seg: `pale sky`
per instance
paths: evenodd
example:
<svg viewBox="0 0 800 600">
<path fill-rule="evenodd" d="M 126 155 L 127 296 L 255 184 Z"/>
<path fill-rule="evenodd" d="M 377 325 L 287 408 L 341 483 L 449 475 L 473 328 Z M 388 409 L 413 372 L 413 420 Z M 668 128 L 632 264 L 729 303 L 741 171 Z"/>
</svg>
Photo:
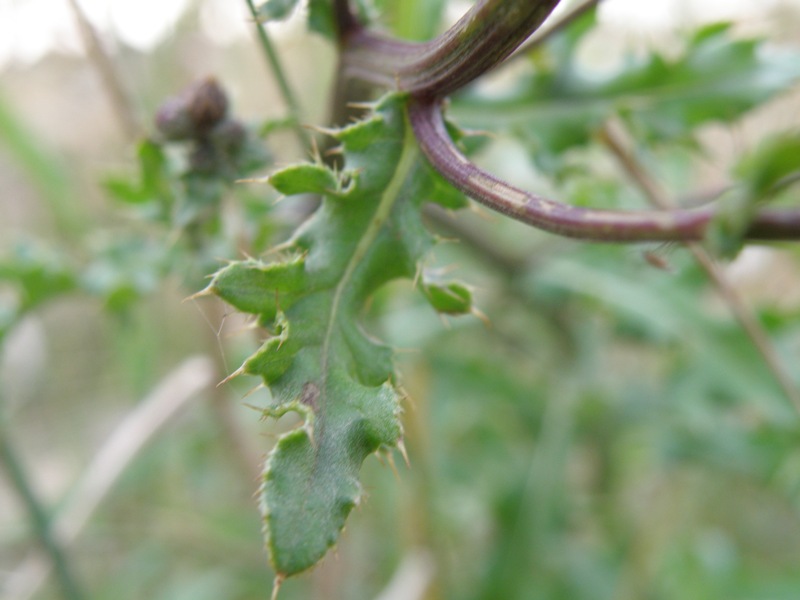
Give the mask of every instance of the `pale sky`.
<svg viewBox="0 0 800 600">
<path fill-rule="evenodd" d="M 0 0 L 0 70 L 12 62 L 23 65 L 32 64 L 51 51 L 79 53 L 81 46 L 67 0 Z M 665 0 L 605 0 L 601 5 L 601 20 L 623 27 L 656 30 L 672 27 L 686 21 L 713 21 L 725 19 L 741 19 L 780 4 L 791 4 L 800 8 L 799 0 Z M 170 34 L 171 29 L 192 0 L 77 0 L 100 32 L 112 33 L 112 37 L 143 51 L 149 50 Z M 233 41 L 247 33 L 248 21 L 244 2 L 235 0 L 195 0 L 201 5 L 201 25 L 206 33 L 221 45 Z"/>
</svg>

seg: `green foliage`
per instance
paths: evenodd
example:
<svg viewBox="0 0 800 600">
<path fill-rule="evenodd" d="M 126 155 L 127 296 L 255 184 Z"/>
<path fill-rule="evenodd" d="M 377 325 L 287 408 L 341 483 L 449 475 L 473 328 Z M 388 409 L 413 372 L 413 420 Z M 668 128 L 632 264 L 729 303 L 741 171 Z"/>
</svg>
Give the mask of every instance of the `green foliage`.
<svg viewBox="0 0 800 600">
<path fill-rule="evenodd" d="M 239 372 L 262 377 L 273 395 L 264 416 L 278 417 L 292 410 L 303 416 L 304 424 L 281 437 L 266 462 L 262 499 L 265 528 L 272 563 L 279 574 L 292 575 L 313 566 L 336 541 L 347 517 L 362 495 L 357 473 L 367 455 L 393 447 L 401 440 L 400 403 L 390 349 L 365 334 L 357 320 L 371 294 L 389 281 L 398 277 L 413 278 L 432 241 L 420 222 L 419 207 L 424 200 L 436 201 L 436 188 L 443 186 L 420 158 L 404 116 L 404 98 L 390 95 L 378 103 L 368 118 L 332 134 L 344 150 L 345 170 L 337 174 L 320 165 L 295 165 L 269 176 L 269 181 L 284 194 L 325 193 L 322 206 L 282 249 L 288 258 L 268 264 L 252 260 L 231 264 L 216 274 L 208 289 L 240 310 L 257 315 L 259 323 L 272 331 L 260 350 L 246 361 Z M 457 287 L 459 308 L 444 303 L 442 293 L 430 296 L 435 307 L 446 312 L 464 312 L 470 302 Z"/>
<path fill-rule="evenodd" d="M 766 140 L 752 153 L 742 158 L 735 171 L 739 185 L 729 193 L 721 204 L 721 208 L 709 228 L 706 237 L 710 247 L 717 255 L 732 258 L 744 247 L 744 235 L 756 211 L 786 187 L 796 183 L 800 170 L 800 135 L 785 133 Z"/>
<path fill-rule="evenodd" d="M 0 344 L 7 332 L 23 315 L 50 300 L 73 291 L 78 285 L 76 273 L 72 266 L 64 263 L 63 259 L 50 249 L 31 242 L 20 242 L 13 247 L 10 254 L 0 259 L 0 283 L 11 286 L 14 296 L 13 302 L 4 303 L 0 310 Z"/>
<path fill-rule="evenodd" d="M 260 500 L 271 564 L 282 577 L 310 569 L 335 544 L 336 560 L 284 584 L 281 598 L 373 598 L 410 571 L 438 598 L 556 600 L 797 598 L 800 587 L 800 465 L 797 418 L 752 342 L 719 304 L 704 276 L 679 246 L 648 247 L 669 269 L 650 269 L 637 249 L 571 243 L 540 236 L 504 218 L 457 215 L 459 243 L 435 245 L 420 217 L 424 201 L 455 209 L 465 205 L 464 197 L 427 168 L 406 125 L 404 96 L 388 95 L 364 119 L 333 133 L 344 162 L 340 168 L 317 162 L 291 164 L 263 179 L 277 191 L 234 184 L 270 163 L 261 138 L 280 134 L 298 121 L 278 116 L 257 129 L 237 125 L 216 93 L 195 112 L 184 94 L 163 105 L 156 132 L 138 145 L 135 173 L 106 178 L 102 184 L 119 212 L 107 229 L 81 215 L 95 214 L 58 153 L 50 150 L 0 100 L 0 138 L 14 165 L 28 178 L 63 235 L 48 242 L 3 243 L 0 261 L 0 341 L 31 312 L 44 324 L 48 353 L 44 367 L 18 352 L 37 380 L 27 405 L 14 398 L 3 408 L 36 469 L 45 457 L 90 456 L 97 433 L 153 386 L 154 378 L 187 354 L 200 351 L 219 358 L 219 379 L 229 372 L 226 362 L 267 385 L 268 397 L 249 396 L 255 414 L 237 404 L 251 382 L 244 376 L 216 389 L 213 410 L 199 404 L 131 467 L 74 550 L 97 598 L 251 598 L 263 596 L 269 581 L 252 500 L 252 474 L 232 468 L 230 449 L 248 441 L 273 447 L 262 474 Z M 461 125 L 514 133 L 537 163 L 586 205 L 610 205 L 633 194 L 628 184 L 599 170 L 569 171 L 571 149 L 601 154 L 593 132 L 610 119 L 621 119 L 644 149 L 664 150 L 658 176 L 668 189 L 681 189 L 696 165 L 682 153 L 700 126 L 712 122 L 731 124 L 797 79 L 799 63 L 717 24 L 687 35 L 684 47 L 666 57 L 654 52 L 627 61 L 613 74 L 598 75 L 577 58 L 597 24 L 591 14 L 527 55 L 531 65 L 502 96 L 476 89 L 452 98 L 449 115 Z M 744 156 L 708 239 L 720 254 L 736 254 L 753 209 L 793 198 L 800 147 L 795 134 L 782 134 Z M 798 382 L 797 252 L 777 247 L 767 258 L 752 303 L 793 381 Z M 360 16 L 408 37 L 433 35 L 448 2 L 362 1 L 355 8 Z M 224 260 L 243 256 L 214 273 L 207 290 L 250 317 L 263 340 L 216 330 L 225 317 L 214 303 L 179 302 Z M 331 1 L 309 1 L 309 27 L 334 38 Z M 411 465 L 396 478 L 369 455 L 388 455 L 402 442 Z M 466 138 L 449 122 L 450 135 L 469 150 L 493 149 L 491 136 Z M 286 18 L 298 2 L 269 0 L 260 10 L 263 18 Z M 325 114 L 316 86 L 298 95 L 310 114 Z M 9 555 L 28 551 L 16 525 L 2 539 Z M 230 416 L 252 419 L 240 438 L 226 436 Z M 128 318 L 108 324 L 98 319 L 97 303 Z M 321 195 L 320 208 L 308 218 L 307 202 Z M 69 295 L 74 301 L 43 311 L 45 305 Z M 777 258 L 789 263 L 788 271 L 773 271 Z M 15 393 L 3 380 L 0 397 Z"/>
<path fill-rule="evenodd" d="M 297 5 L 297 0 L 268 0 L 258 7 L 258 16 L 265 21 L 272 20 L 279 20 L 287 18 Z"/>
<path fill-rule="evenodd" d="M 327 37 L 333 39 L 336 33 L 332 5 L 329 0 L 308 0 L 308 28 Z M 283 20 L 290 16 L 298 4 L 298 0 L 268 0 L 258 7 L 257 12 L 259 19 L 264 21 Z"/>
<path fill-rule="evenodd" d="M 640 58 L 630 57 L 613 73 L 601 76 L 591 72 L 578 61 L 578 50 L 596 24 L 594 13 L 588 13 L 573 26 L 531 53 L 534 70 L 520 79 L 514 90 L 498 98 L 482 98 L 479 93 L 464 94 L 452 112 L 465 124 L 477 127 L 508 128 L 528 145 L 533 159 L 540 168 L 557 173 L 563 168 L 564 155 L 569 149 L 587 145 L 600 125 L 615 115 L 623 118 L 640 142 L 660 143 L 690 140 L 698 126 L 711 122 L 729 123 L 786 88 L 800 77 L 800 60 L 795 53 L 764 52 L 764 44 L 756 40 L 732 39 L 729 24 L 708 25 L 690 36 L 679 55 L 667 58 L 653 51 Z"/>
<path fill-rule="evenodd" d="M 457 282 L 442 282 L 431 279 L 427 279 L 422 282 L 421 289 L 426 298 L 434 309 L 441 313 L 446 314 L 457 315 L 470 313 L 473 309 L 472 294 L 468 287 L 461 283 Z"/>
</svg>

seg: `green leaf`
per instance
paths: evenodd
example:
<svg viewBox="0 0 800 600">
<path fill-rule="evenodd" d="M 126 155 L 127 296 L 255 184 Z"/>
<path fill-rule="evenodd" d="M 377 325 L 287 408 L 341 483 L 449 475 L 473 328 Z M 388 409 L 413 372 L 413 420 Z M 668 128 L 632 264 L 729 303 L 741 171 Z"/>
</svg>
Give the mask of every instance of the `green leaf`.
<svg viewBox="0 0 800 600">
<path fill-rule="evenodd" d="M 267 0 L 257 8 L 258 19 L 262 21 L 277 20 L 282 20 L 288 18 L 297 5 L 297 0 Z"/>
<path fill-rule="evenodd" d="M 392 11 L 391 17 L 393 34 L 402 39 L 418 41 L 426 41 L 432 38 L 438 33 L 439 27 L 447 2 L 443 0 L 406 0 L 402 2 L 391 3 L 386 7 Z"/>
<path fill-rule="evenodd" d="M 357 320 L 370 296 L 386 282 L 399 277 L 411 278 L 418 270 L 417 264 L 433 243 L 420 218 L 420 203 L 440 198 L 452 203 L 454 194 L 442 193 L 442 181 L 434 175 L 419 153 L 405 117 L 405 98 L 392 94 L 377 104 L 371 117 L 334 133 L 344 150 L 346 173 L 350 173 L 349 184 L 342 189 L 332 172 L 318 165 L 292 166 L 269 178 L 283 193 L 327 192 L 319 209 L 282 249 L 289 254 L 271 264 L 255 260 L 234 263 L 218 271 L 208 289 L 239 309 L 253 314 L 272 332 L 261 348 L 242 365 L 239 372 L 261 376 L 271 391 L 271 400 L 264 413 L 275 418 L 291 410 L 303 416 L 304 425 L 281 437 L 266 462 L 262 499 L 267 546 L 276 572 L 289 576 L 313 566 L 336 541 L 351 509 L 360 501 L 359 469 L 367 455 L 395 446 L 401 438 L 400 394 L 396 388 L 391 349 L 366 335 Z"/>
<path fill-rule="evenodd" d="M 467 314 L 471 313 L 473 309 L 472 300 L 472 293 L 468 287 L 459 282 L 441 282 L 429 280 L 425 280 L 422 284 L 421 289 L 426 298 L 434 309 L 438 312 L 446 314 L 457 315 Z"/>
<path fill-rule="evenodd" d="M 763 199 L 773 193 L 779 187 L 785 178 L 800 173 L 800 132 L 785 133 L 769 139 L 764 142 L 753 152 L 742 159 L 736 169 L 736 174 L 754 196 L 759 196 Z"/>
<path fill-rule="evenodd" d="M 331 39 L 336 38 L 336 27 L 331 0 L 309 0 L 309 7 L 308 25 L 311 30 L 321 34 Z"/>
<path fill-rule="evenodd" d="M 599 76 L 578 63 L 576 49 L 595 24 L 594 14 L 589 13 L 532 55 L 537 70 L 523 76 L 512 91 L 500 97 L 484 97 L 474 91 L 454 104 L 451 113 L 464 126 L 494 129 L 505 127 L 526 142 L 534 159 L 541 168 L 554 171 L 560 167 L 565 150 L 590 143 L 594 130 L 610 117 L 618 115 L 624 118 L 637 139 L 650 142 L 689 141 L 695 127 L 711 122 L 733 122 L 749 110 L 796 82 L 800 76 L 800 57 L 795 53 L 765 52 L 761 41 L 732 39 L 727 23 L 712 25 L 701 29 L 688 39 L 682 53 L 668 59 L 654 52 L 639 59 L 630 58 L 614 73 Z"/>
<path fill-rule="evenodd" d="M 0 342 L 27 312 L 50 300 L 74 291 L 77 286 L 77 279 L 74 267 L 64 262 L 63 253 L 47 247 L 37 242 L 23 241 L 16 244 L 6 256 L 0 256 L 0 291 L 11 290 L 12 294 L 0 294 Z"/>
<path fill-rule="evenodd" d="M 800 173 L 800 133 L 788 134 L 784 133 L 767 140 L 753 152 L 742 159 L 735 170 L 740 186 L 728 194 L 707 230 L 706 239 L 712 252 L 724 258 L 732 258 L 743 248 L 747 229 L 760 204 L 767 202 L 788 182 L 795 181 Z"/>
<path fill-rule="evenodd" d="M 269 176 L 269 183 L 277 190 L 287 196 L 300 193 L 333 194 L 338 194 L 340 190 L 340 182 L 336 174 L 324 165 L 305 163 L 288 167 Z"/>
<path fill-rule="evenodd" d="M 169 249 L 149 240 L 131 236 L 124 235 L 105 240 L 93 249 L 93 259 L 81 273 L 80 282 L 82 289 L 103 300 L 107 309 L 120 314 L 129 309 L 134 302 L 154 290 L 162 279 L 167 270 Z"/>
<path fill-rule="evenodd" d="M 175 194 L 173 190 L 173 181 L 175 177 L 171 170 L 167 157 L 161 145 L 151 140 L 145 140 L 137 147 L 137 155 L 139 166 L 139 175 L 135 178 L 115 176 L 106 178 L 103 184 L 107 192 L 115 199 L 125 203 L 141 205 L 152 204 L 158 214 L 163 217 L 169 213 L 169 209 L 175 201 Z"/>
<path fill-rule="evenodd" d="M 53 298 L 72 291 L 76 288 L 76 274 L 72 267 L 64 263 L 61 253 L 37 243 L 21 242 L 14 246 L 9 256 L 0 258 L 0 282 L 8 282 L 19 292 L 19 312 L 25 312 Z"/>
</svg>

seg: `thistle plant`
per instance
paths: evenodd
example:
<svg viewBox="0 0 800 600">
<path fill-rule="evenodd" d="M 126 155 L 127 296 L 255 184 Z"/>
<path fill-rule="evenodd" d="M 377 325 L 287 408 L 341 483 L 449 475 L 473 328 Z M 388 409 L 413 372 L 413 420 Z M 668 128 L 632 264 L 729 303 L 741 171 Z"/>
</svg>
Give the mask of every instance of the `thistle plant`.
<svg viewBox="0 0 800 600">
<path fill-rule="evenodd" d="M 291 165 L 263 179 L 286 197 L 312 194 L 322 199 L 316 212 L 283 244 L 264 259 L 253 258 L 229 264 L 216 273 L 204 293 L 217 295 L 238 310 L 252 315 L 266 333 L 261 347 L 234 373 L 260 376 L 271 392 L 264 416 L 277 418 L 290 411 L 300 414 L 303 424 L 281 436 L 266 461 L 260 493 L 266 542 L 279 581 L 314 566 L 336 542 L 350 512 L 364 498 L 358 471 L 368 455 L 402 449 L 402 392 L 390 348 L 366 334 L 359 320 L 372 294 L 397 277 L 413 280 L 435 310 L 451 315 L 475 312 L 468 287 L 457 281 L 434 281 L 421 266 L 435 239 L 422 223 L 422 206 L 428 202 L 452 210 L 465 206 L 468 197 L 511 218 L 551 233 L 594 242 L 706 242 L 709 247 L 731 255 L 749 240 L 795 240 L 800 238 L 800 208 L 762 206 L 797 180 L 797 138 L 779 141 L 780 153 L 793 152 L 792 160 L 755 159 L 742 169 L 742 181 L 700 206 L 639 211 L 570 205 L 514 186 L 476 166 L 459 146 L 462 132 L 445 118 L 451 97 L 453 118 L 481 126 L 481 111 L 520 112 L 517 134 L 535 137 L 542 149 L 541 160 L 589 142 L 613 116 L 664 143 L 713 120 L 731 121 L 793 82 L 800 73 L 796 63 L 762 58 L 756 41 L 732 40 L 725 25 L 706 28 L 688 41 L 685 54 L 670 61 L 655 55 L 602 81 L 583 80 L 573 65 L 575 47 L 592 24 L 592 1 L 567 14 L 544 35 L 531 38 L 557 6 L 558 0 L 480 0 L 451 28 L 428 42 L 406 42 L 377 33 L 363 17 L 370 12 L 345 0 L 312 0 L 308 6 L 310 27 L 329 36 L 339 48 L 337 108 L 356 103 L 368 110 L 357 122 L 325 130 L 340 158 L 335 165 L 321 161 Z M 552 41 L 550 52 L 557 62 L 505 97 L 485 98 L 467 86 L 520 53 L 535 53 Z M 253 13 L 263 19 L 283 18 L 296 3 L 268 1 Z M 565 104 L 544 122 L 524 117 L 539 102 Z M 355 81 L 372 87 L 371 97 L 347 96 Z"/>
</svg>

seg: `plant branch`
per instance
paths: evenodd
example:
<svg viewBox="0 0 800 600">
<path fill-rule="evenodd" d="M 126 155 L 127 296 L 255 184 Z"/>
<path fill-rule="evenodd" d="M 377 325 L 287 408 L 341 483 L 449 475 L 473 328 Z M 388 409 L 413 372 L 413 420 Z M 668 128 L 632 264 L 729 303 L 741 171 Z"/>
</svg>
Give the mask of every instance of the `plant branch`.
<svg viewBox="0 0 800 600">
<path fill-rule="evenodd" d="M 644 211 L 634 212 L 583 208 L 563 204 L 517 188 L 480 169 L 461 154 L 447 134 L 439 102 L 413 99 L 409 105 L 409 117 L 420 147 L 434 168 L 452 184 L 472 198 L 490 208 L 517 220 L 552 233 L 580 239 L 607 242 L 678 241 L 697 241 L 702 239 L 707 225 L 714 216 L 714 206 L 664 211 Z M 772 211 L 760 212 L 752 222 L 745 236 L 749 239 L 774 240 L 800 240 L 800 210 Z"/>
<path fill-rule="evenodd" d="M 536 31 L 519 47 L 516 50 L 510 58 L 515 59 L 525 55 L 525 53 L 544 42 L 556 34 L 562 31 L 595 7 L 599 4 L 601 0 L 586 0 L 570 7 L 566 13 L 562 15 L 553 23 Z"/>
<path fill-rule="evenodd" d="M 47 512 L 33 490 L 26 472 L 18 458 L 10 441 L 7 436 L 5 424 L 0 424 L 0 462 L 5 469 L 12 486 L 25 506 L 36 535 L 54 570 L 61 589 L 62 595 L 65 600 L 80 600 L 85 597 L 70 566 L 64 550 L 54 534 Z"/>
<path fill-rule="evenodd" d="M 350 5 L 349 0 L 333 0 L 334 21 L 336 25 L 337 37 L 341 46 L 344 46 L 349 35 L 362 27 L 358 20 L 352 11 Z"/>
<path fill-rule="evenodd" d="M 447 31 L 430 42 L 420 43 L 405 42 L 385 37 L 361 28 L 352 28 L 347 38 L 344 52 L 345 74 L 422 97 L 443 97 L 466 85 L 504 60 L 536 30 L 558 4 L 559 0 L 481 0 Z"/>
<path fill-rule="evenodd" d="M 130 139 L 137 139 L 142 133 L 142 127 L 131 99 L 111 59 L 103 45 L 97 32 L 85 14 L 77 0 L 68 0 L 89 57 L 99 74 L 104 88 L 119 122 L 125 133 Z"/>
<path fill-rule="evenodd" d="M 705 248 L 695 242 L 686 245 L 696 262 L 700 265 L 759 353 L 768 368 L 788 399 L 800 413 L 800 392 L 784 368 L 778 355 L 765 330 L 746 306 L 738 292 L 731 285 Z M 620 135 L 606 125 L 600 132 L 600 139 L 617 160 L 623 170 L 652 205 L 662 209 L 673 209 L 675 204 L 653 178 L 645 167 L 625 145 Z"/>
<path fill-rule="evenodd" d="M 307 133 L 302 126 L 300 106 L 292 90 L 284 69 L 271 41 L 264 25 L 259 19 L 258 12 L 253 0 L 246 0 L 249 11 L 255 23 L 260 44 L 269 68 L 277 83 L 282 98 L 288 110 L 292 123 L 292 128 L 303 149 L 307 151 L 311 148 Z"/>
</svg>

